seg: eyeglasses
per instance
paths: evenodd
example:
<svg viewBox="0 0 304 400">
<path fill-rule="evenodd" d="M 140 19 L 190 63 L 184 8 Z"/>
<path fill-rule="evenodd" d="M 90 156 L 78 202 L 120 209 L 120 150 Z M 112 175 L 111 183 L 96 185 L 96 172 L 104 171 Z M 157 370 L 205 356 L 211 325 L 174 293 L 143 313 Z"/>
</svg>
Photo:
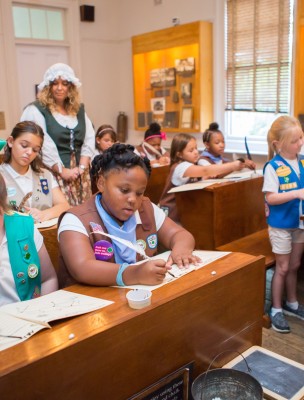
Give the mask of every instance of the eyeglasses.
<svg viewBox="0 0 304 400">
<path fill-rule="evenodd" d="M 71 152 L 75 152 L 75 143 L 74 145 L 75 139 L 75 133 L 73 129 L 70 129 L 70 150 Z"/>
</svg>

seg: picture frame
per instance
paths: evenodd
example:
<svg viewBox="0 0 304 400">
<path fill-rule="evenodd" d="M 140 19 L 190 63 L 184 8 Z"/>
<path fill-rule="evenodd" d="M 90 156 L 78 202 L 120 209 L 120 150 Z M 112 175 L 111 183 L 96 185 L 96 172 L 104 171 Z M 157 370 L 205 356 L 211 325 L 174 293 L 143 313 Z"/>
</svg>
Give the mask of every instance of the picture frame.
<svg viewBox="0 0 304 400">
<path fill-rule="evenodd" d="M 146 126 L 146 122 L 145 113 L 143 112 L 138 112 L 137 117 L 137 122 L 138 128 L 144 128 Z"/>
<path fill-rule="evenodd" d="M 165 98 L 151 98 L 151 109 L 154 115 L 164 114 L 165 112 L 166 102 Z"/>
<path fill-rule="evenodd" d="M 193 107 L 184 107 L 182 108 L 181 119 L 181 128 L 190 129 L 192 128 L 193 110 Z"/>
<path fill-rule="evenodd" d="M 180 59 L 176 59 L 175 62 L 175 66 L 176 72 L 178 75 L 185 76 L 190 76 L 194 74 L 195 72 L 195 58 L 193 57 L 188 57 L 186 58 Z"/>
<path fill-rule="evenodd" d="M 178 128 L 179 124 L 179 113 L 175 111 L 174 111 L 165 112 L 165 113 L 163 125 L 164 128 Z"/>
<path fill-rule="evenodd" d="M 150 84 L 152 88 L 158 88 L 174 86 L 176 85 L 176 71 L 174 67 L 169 67 L 171 68 L 163 68 L 150 70 Z"/>
<path fill-rule="evenodd" d="M 180 91 L 181 93 L 181 97 L 184 99 L 191 99 L 192 97 L 192 83 L 190 82 L 185 82 L 181 83 Z"/>
</svg>

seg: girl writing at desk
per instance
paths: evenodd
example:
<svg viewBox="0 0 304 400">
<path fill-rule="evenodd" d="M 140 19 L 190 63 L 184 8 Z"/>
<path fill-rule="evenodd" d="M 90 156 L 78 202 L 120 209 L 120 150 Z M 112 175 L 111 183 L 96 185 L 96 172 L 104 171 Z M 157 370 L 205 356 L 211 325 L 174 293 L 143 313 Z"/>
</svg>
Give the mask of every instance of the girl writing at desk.
<svg viewBox="0 0 304 400">
<path fill-rule="evenodd" d="M 26 300 L 50 293 L 58 289 L 57 277 L 48 253 L 43 242 L 43 237 L 34 226 L 34 221 L 32 217 L 25 214 L 17 213 L 11 210 L 7 203 L 7 195 L 5 181 L 0 173 L 0 252 L 1 256 L 0 275 L 0 306 L 10 303 Z"/>
<path fill-rule="evenodd" d="M 200 165 L 221 164 L 231 162 L 226 158 L 224 157 L 225 145 L 225 139 L 223 133 L 219 130 L 219 126 L 215 121 L 209 125 L 209 127 L 203 134 L 202 140 L 205 146 L 205 150 L 202 153 L 198 163 Z M 246 159 L 244 161 L 245 167 L 252 169 L 255 169 L 256 167 L 255 163 L 252 160 Z"/>
<path fill-rule="evenodd" d="M 157 123 L 154 122 L 150 124 L 148 131 L 146 130 L 143 143 L 135 148 L 135 153 L 142 157 L 146 157 L 149 159 L 152 166 L 167 165 L 170 163 L 169 153 L 161 146 L 162 140 L 166 140 L 166 134 L 161 131 L 161 126 Z"/>
<path fill-rule="evenodd" d="M 57 217 L 70 207 L 52 174 L 48 171 L 42 168 L 41 153 L 44 138 L 44 134 L 40 126 L 31 121 L 18 122 L 7 140 L 7 144 L 4 150 L 3 164 L 0 167 L 0 171 L 4 177 L 7 188 L 9 204 L 17 211 L 30 213 L 36 222 L 42 222 Z"/>
<path fill-rule="evenodd" d="M 160 207 L 165 211 L 168 216 L 176 222 L 179 222 L 179 220 L 174 193 L 167 193 L 171 188 L 203 179 L 207 179 L 221 175 L 226 175 L 234 171 L 238 171 L 245 167 L 245 164 L 242 159 L 227 163 L 219 164 L 197 165 L 200 157 L 196 140 L 193 136 L 185 133 L 175 135 L 172 141 L 170 154 L 171 162 L 171 168 L 160 202 Z"/>
<path fill-rule="evenodd" d="M 61 288 L 77 281 L 85 284 L 105 286 L 112 285 L 125 285 L 140 284 L 153 285 L 161 283 L 172 264 L 176 263 L 179 267 L 186 267 L 191 263 L 196 263 L 196 257 L 191 254 L 194 249 L 194 239 L 191 234 L 166 217 L 162 210 L 153 204 L 144 195 L 151 169 L 149 160 L 135 154 L 133 145 L 115 144 L 101 155 L 94 158 L 92 165 L 92 174 L 97 176 L 97 185 L 100 193 L 94 196 L 82 205 L 73 208 L 63 215 L 59 223 L 58 233 L 61 256 L 60 260 L 59 279 Z M 153 256 L 157 254 L 158 241 L 167 248 L 172 250 L 167 262 L 160 259 L 156 260 L 149 260 L 139 265 L 133 265 L 139 258 L 134 247 L 138 246 L 145 251 L 147 256 Z M 131 246 L 121 242 L 120 239 L 132 242 Z"/>
<path fill-rule="evenodd" d="M 284 314 L 290 315 L 304 320 L 304 306 L 298 303 L 296 291 L 297 287 L 297 271 L 301 264 L 301 260 L 304 248 L 304 227 L 299 215 L 304 215 L 303 205 L 304 195 L 304 156 L 298 155 L 304 142 L 302 129 L 298 120 L 289 116 L 282 116 L 274 121 L 268 133 L 269 162 L 264 166 L 264 184 L 262 189 L 265 194 L 266 206 L 266 213 L 269 235 L 273 253 L 275 254 L 276 262 L 275 270 L 272 281 L 272 306 L 270 314 L 273 329 L 282 333 L 290 333 L 290 328 Z M 284 288 L 286 292 L 286 302 L 282 303 Z"/>
</svg>

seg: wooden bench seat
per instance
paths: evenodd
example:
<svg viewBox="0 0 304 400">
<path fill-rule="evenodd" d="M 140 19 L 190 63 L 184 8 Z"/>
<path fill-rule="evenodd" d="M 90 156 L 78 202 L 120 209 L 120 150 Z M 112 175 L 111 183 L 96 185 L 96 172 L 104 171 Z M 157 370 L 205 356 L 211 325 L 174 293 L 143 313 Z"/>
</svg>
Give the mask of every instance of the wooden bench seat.
<svg viewBox="0 0 304 400">
<path fill-rule="evenodd" d="M 216 250 L 223 251 L 239 252 L 257 256 L 260 255 L 265 255 L 265 268 L 267 269 L 273 267 L 275 263 L 275 257 L 272 251 L 269 239 L 268 232 L 267 228 L 256 232 L 221 246 L 217 247 Z"/>
</svg>

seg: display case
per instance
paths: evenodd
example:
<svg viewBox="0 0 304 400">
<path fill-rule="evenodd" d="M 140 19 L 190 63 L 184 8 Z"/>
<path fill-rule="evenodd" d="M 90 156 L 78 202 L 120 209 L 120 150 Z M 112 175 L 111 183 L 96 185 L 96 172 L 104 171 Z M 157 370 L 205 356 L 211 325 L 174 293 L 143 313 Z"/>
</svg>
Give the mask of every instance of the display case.
<svg viewBox="0 0 304 400">
<path fill-rule="evenodd" d="M 156 121 L 168 132 L 199 132 L 205 129 L 213 119 L 212 57 L 212 23 L 203 21 L 199 21 L 132 37 L 133 63 L 135 130 L 145 130 L 152 121 Z"/>
</svg>

